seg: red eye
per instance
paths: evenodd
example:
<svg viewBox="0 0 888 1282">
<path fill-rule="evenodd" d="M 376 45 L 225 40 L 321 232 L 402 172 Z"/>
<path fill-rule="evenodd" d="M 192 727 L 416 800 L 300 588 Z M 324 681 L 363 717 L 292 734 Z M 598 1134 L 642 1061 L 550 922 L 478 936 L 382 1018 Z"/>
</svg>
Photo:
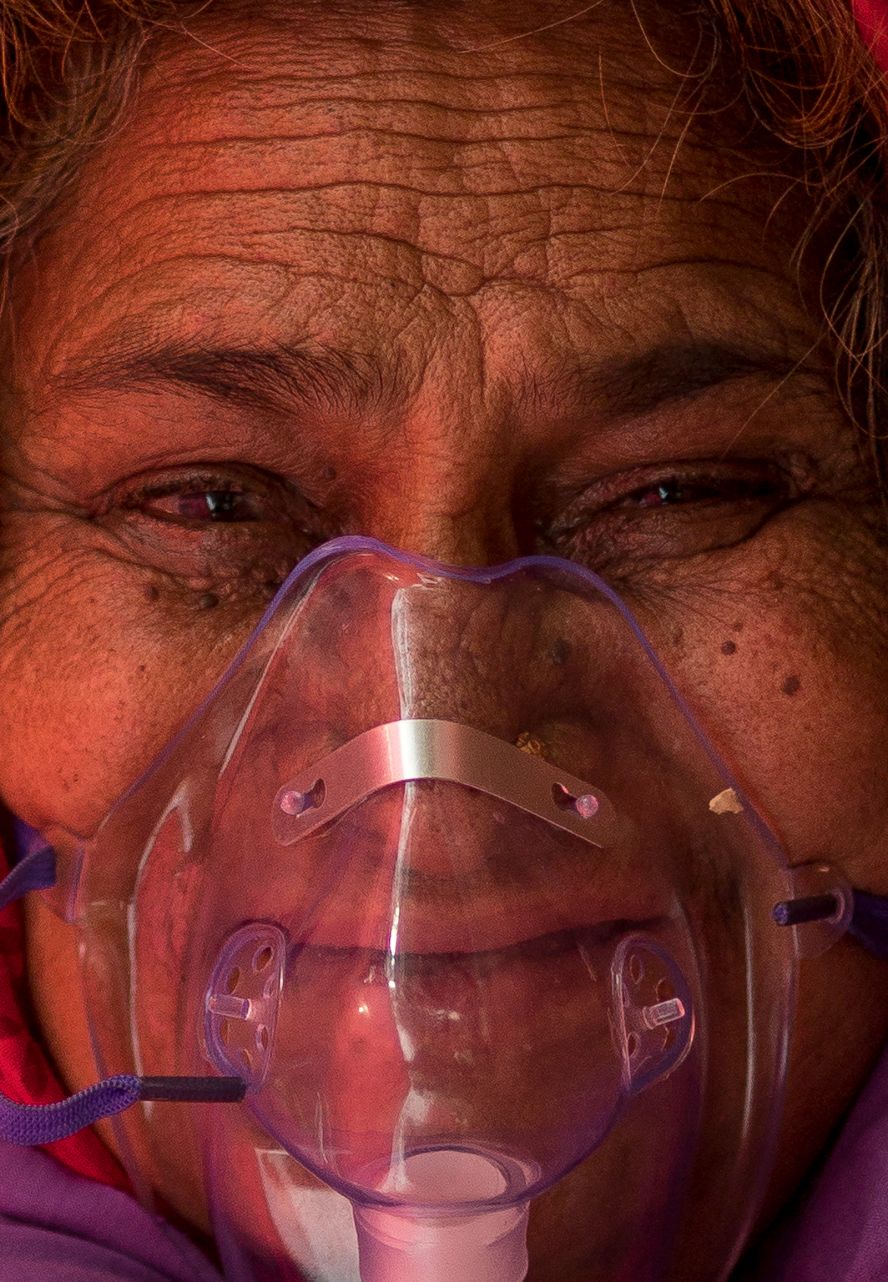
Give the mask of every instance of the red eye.
<svg viewBox="0 0 888 1282">
<path fill-rule="evenodd" d="M 213 487 L 212 483 L 201 484 L 191 481 L 183 483 L 171 483 L 147 489 L 128 497 L 127 506 L 138 509 L 147 516 L 169 522 L 179 522 L 187 525 L 259 522 L 269 519 L 271 508 L 268 495 L 249 489 Z"/>
<path fill-rule="evenodd" d="M 718 501 L 723 502 L 754 501 L 769 497 L 773 492 L 773 481 L 750 478 L 729 478 L 670 478 L 652 483 L 634 491 L 618 502 L 620 507 L 656 508 Z"/>
<path fill-rule="evenodd" d="M 245 493 L 229 490 L 200 490 L 166 496 L 167 510 L 171 507 L 175 510 L 169 514 L 189 520 L 220 522 L 233 522 L 250 521 L 259 519 L 252 497 Z"/>
</svg>

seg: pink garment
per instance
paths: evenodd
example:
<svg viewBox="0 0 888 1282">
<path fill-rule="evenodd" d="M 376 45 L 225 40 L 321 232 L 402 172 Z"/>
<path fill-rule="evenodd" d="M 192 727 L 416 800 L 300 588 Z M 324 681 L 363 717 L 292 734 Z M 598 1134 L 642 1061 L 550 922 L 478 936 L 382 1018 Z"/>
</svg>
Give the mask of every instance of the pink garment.
<svg viewBox="0 0 888 1282">
<path fill-rule="evenodd" d="M 862 33 L 872 48 L 875 58 L 882 70 L 888 73 L 888 0 L 852 0 L 856 17 Z"/>
</svg>

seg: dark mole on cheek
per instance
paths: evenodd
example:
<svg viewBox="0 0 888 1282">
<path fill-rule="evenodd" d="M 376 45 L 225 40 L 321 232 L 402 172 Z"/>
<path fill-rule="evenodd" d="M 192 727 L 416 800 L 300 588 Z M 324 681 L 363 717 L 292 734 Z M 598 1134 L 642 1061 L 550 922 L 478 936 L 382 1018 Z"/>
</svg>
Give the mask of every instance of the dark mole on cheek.
<svg viewBox="0 0 888 1282">
<path fill-rule="evenodd" d="M 789 675 L 782 684 L 783 693 L 789 696 L 795 695 L 799 688 L 801 683 L 799 678 L 795 675 Z"/>
<path fill-rule="evenodd" d="M 202 610 L 215 608 L 219 603 L 219 598 L 215 593 L 207 592 L 200 595 L 197 601 L 197 608 Z"/>
<path fill-rule="evenodd" d="M 732 655 L 736 652 L 737 646 L 735 642 L 731 640 L 725 640 L 721 646 L 721 653 L 725 655 Z"/>
<path fill-rule="evenodd" d="M 144 591 L 145 598 L 149 601 L 157 601 L 160 596 L 160 590 L 156 585 L 152 584 L 147 586 Z"/>
</svg>

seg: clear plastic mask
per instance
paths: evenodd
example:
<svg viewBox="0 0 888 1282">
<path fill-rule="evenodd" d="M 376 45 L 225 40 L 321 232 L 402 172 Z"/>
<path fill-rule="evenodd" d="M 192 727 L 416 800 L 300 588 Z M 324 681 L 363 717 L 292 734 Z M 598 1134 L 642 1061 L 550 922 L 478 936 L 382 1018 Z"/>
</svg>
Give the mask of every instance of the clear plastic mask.
<svg viewBox="0 0 888 1282">
<path fill-rule="evenodd" d="M 295 570 L 224 680 L 64 870 L 56 903 L 80 929 L 85 990 L 100 1073 L 239 1075 L 249 1086 L 242 1106 L 143 1105 L 116 1123 L 129 1168 L 146 1194 L 176 1169 L 203 1173 L 182 1195 L 199 1220 L 204 1205 L 230 1279 L 306 1277 L 321 1282 L 520 1282 L 527 1268 L 526 1236 L 556 1184 L 577 1224 L 577 1257 L 591 1282 L 693 1282 L 726 1276 L 759 1204 L 779 1117 L 797 961 L 791 932 L 775 925 L 772 906 L 793 892 L 779 848 L 712 749 L 623 603 L 597 577 L 566 562 L 537 557 L 486 570 L 452 570 L 358 538 L 327 544 Z"/>
</svg>

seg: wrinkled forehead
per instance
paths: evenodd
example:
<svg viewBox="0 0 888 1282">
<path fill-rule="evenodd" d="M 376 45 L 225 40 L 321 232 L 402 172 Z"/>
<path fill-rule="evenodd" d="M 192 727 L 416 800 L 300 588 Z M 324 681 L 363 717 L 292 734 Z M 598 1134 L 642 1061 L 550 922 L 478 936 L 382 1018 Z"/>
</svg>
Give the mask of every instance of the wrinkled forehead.
<svg viewBox="0 0 888 1282">
<path fill-rule="evenodd" d="M 43 276 L 31 296 L 40 323 L 52 331 L 50 365 L 55 373 L 111 334 L 176 327 L 215 342 L 243 326 L 270 342 L 291 342 L 297 335 L 330 342 L 350 327 L 352 344 L 369 327 L 400 347 L 407 315 L 436 322 L 458 310 L 482 321 L 490 348 L 514 346 L 516 317 L 545 364 L 547 345 L 622 342 L 640 317 L 666 335 L 704 315 L 710 336 L 734 334 L 744 312 L 750 328 L 775 325 L 774 279 L 781 281 L 780 326 L 799 324 L 778 227 L 762 230 L 780 187 L 745 177 L 718 137 L 720 126 L 688 109 L 688 78 L 675 73 L 690 64 L 697 36 L 677 25 L 653 27 L 620 0 L 606 0 L 573 18 L 568 5 L 547 6 L 542 30 L 538 3 L 335 3 L 269 8 L 213 4 L 182 33 L 165 40 L 145 75 L 136 109 L 86 167 L 75 201 L 45 244 Z"/>
</svg>

